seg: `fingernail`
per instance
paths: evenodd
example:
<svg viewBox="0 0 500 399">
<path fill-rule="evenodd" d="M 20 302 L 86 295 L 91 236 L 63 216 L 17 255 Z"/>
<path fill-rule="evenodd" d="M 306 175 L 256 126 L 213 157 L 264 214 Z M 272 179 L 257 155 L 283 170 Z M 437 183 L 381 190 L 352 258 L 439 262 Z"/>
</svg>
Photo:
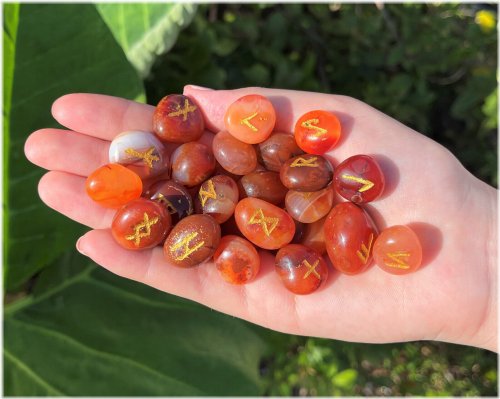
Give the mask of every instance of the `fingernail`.
<svg viewBox="0 0 500 399">
<path fill-rule="evenodd" d="M 77 242 L 76 244 L 76 248 L 78 251 L 80 253 L 85 256 L 87 256 L 87 254 L 83 251 L 82 246 L 82 241 L 83 237 L 80 237 Z"/>
<path fill-rule="evenodd" d="M 208 91 L 214 90 L 213 89 L 200 86 L 194 85 L 188 85 L 185 87 L 188 87 L 195 90 Z"/>
</svg>

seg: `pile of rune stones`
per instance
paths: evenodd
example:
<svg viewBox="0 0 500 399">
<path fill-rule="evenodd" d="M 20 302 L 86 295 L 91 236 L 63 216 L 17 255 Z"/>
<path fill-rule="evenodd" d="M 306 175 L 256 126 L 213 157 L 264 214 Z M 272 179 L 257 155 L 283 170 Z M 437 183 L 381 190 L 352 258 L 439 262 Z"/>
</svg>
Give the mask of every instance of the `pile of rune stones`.
<svg viewBox="0 0 500 399">
<path fill-rule="evenodd" d="M 341 136 L 341 125 L 335 113 L 315 109 L 301 116 L 296 122 L 293 134 L 275 131 L 276 113 L 272 103 L 266 97 L 256 94 L 243 96 L 229 106 L 224 117 L 225 129 L 214 135 L 211 146 L 204 144 L 205 123 L 200 108 L 191 97 L 173 94 L 163 98 L 156 107 L 153 117 L 153 132 L 135 130 L 123 132 L 114 138 L 109 149 L 109 163 L 94 171 L 87 179 L 86 190 L 89 196 L 102 206 L 117 209 L 111 227 L 112 235 L 118 244 L 129 250 L 143 250 L 162 245 L 166 264 L 186 268 L 203 265 L 216 268 L 227 283 L 246 284 L 259 274 L 260 260 L 256 247 L 275 252 L 275 270 L 286 288 L 296 294 L 314 293 L 327 279 L 330 270 L 323 257 L 326 252 L 334 268 L 344 274 L 353 275 L 364 272 L 374 258 L 379 267 L 392 274 L 406 274 L 417 270 L 421 265 L 422 249 L 418 237 L 409 226 L 391 226 L 379 234 L 374 222 L 362 205 L 378 199 L 384 191 L 385 181 L 382 169 L 373 157 L 361 154 L 350 157 L 334 168 L 324 155 L 335 147 Z"/>
</svg>

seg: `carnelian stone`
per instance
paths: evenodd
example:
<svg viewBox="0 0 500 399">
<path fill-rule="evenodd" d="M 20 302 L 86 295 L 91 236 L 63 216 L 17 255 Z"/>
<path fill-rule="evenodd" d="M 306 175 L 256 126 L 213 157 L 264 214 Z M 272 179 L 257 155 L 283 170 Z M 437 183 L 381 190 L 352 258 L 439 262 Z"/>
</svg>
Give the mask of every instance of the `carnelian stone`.
<svg viewBox="0 0 500 399">
<path fill-rule="evenodd" d="M 204 120 L 200 109 L 192 99 L 183 95 L 172 94 L 164 97 L 158 104 L 153 115 L 153 131 L 160 139 L 167 142 L 184 143 L 197 140 L 202 136 L 204 129 Z"/>
<path fill-rule="evenodd" d="M 214 262 L 217 268 L 224 280 L 230 283 L 239 285 L 247 283 L 254 279 L 258 273 L 260 268 L 260 257 L 255 247 L 246 239 L 233 235 L 222 237 L 219 245 L 214 254 Z"/>
<path fill-rule="evenodd" d="M 212 257 L 220 242 L 221 236 L 221 232 L 219 224 L 210 216 L 206 215 L 199 215 L 195 214 L 180 220 L 174 227 L 168 236 L 164 244 L 164 255 L 166 260 L 172 264 L 183 268 L 187 268 L 196 266 L 206 261 Z"/>
<path fill-rule="evenodd" d="M 372 254 L 373 244 L 377 236 L 377 230 L 374 223 L 369 215 L 361 207 L 349 202 L 345 202 L 335 205 L 328 216 L 324 227 L 325 241 L 327 252 L 334 267 L 343 273 L 351 275 L 360 273 L 366 269 L 372 260 Z"/>
<path fill-rule="evenodd" d="M 275 264 L 275 269 L 287 289 L 296 294 L 309 294 L 317 290 L 320 286 L 328 278 L 328 267 L 321 255 L 314 250 L 303 245 L 297 244 L 290 244 L 280 249 L 276 255 Z"/>
<path fill-rule="evenodd" d="M 198 185 L 211 176 L 215 169 L 216 163 L 215 159 L 209 147 L 201 143 L 193 142 L 183 144 L 176 149 L 172 155 L 172 178 L 182 184 L 188 187 L 192 187 Z"/>
<path fill-rule="evenodd" d="M 312 154 L 320 155 L 325 153 L 336 145 L 341 135 L 341 125 L 339 119 L 332 113 L 321 110 L 313 110 L 301 116 L 296 123 L 294 130 L 295 139 L 299 147 L 306 152 Z"/>
<path fill-rule="evenodd" d="M 112 222 L 111 228 L 112 234 L 117 243 L 123 247 L 130 250 L 141 250 L 151 248 L 163 242 L 167 234 L 171 227 L 171 218 L 169 213 L 161 204 L 144 198 L 139 198 L 128 203 L 117 211 Z"/>
<path fill-rule="evenodd" d="M 239 180 L 238 185 L 240 189 L 240 198 L 251 197 L 258 198 L 276 205 L 280 205 L 284 200 L 288 190 L 281 182 L 279 174 L 275 172 L 263 170 L 265 171 L 255 171 L 244 176 Z"/>
<path fill-rule="evenodd" d="M 197 200 L 197 210 L 199 209 L 202 213 L 210 215 L 220 224 L 228 220 L 233 214 L 239 199 L 239 192 L 238 187 L 234 180 L 228 176 L 224 175 L 217 175 L 204 182 L 200 187 Z"/>
<path fill-rule="evenodd" d="M 118 208 L 135 199 L 140 198 L 142 191 L 142 182 L 139 176 L 134 172 L 119 164 L 108 164 L 99 168 L 90 174 L 86 181 L 86 193 L 96 202 L 105 207 L 114 208 Z"/>
<path fill-rule="evenodd" d="M 385 179 L 382 171 L 375 159 L 367 155 L 355 155 L 343 161 L 335 170 L 333 180 L 334 187 L 338 194 L 344 198 L 355 203 L 365 203 L 370 202 L 376 199 L 382 194 L 385 184 Z"/>
<path fill-rule="evenodd" d="M 293 190 L 289 190 L 285 199 L 286 208 L 289 214 L 296 220 L 303 223 L 313 223 L 327 215 L 327 213 L 331 210 L 334 199 L 334 189 L 329 185 L 327 188 L 314 192 L 302 192 Z"/>
<path fill-rule="evenodd" d="M 292 190 L 312 192 L 320 190 L 324 188 L 331 182 L 333 175 L 333 169 L 329 161 L 320 155 L 303 154 L 290 159 L 283 164 L 280 171 L 280 178 L 284 186 Z"/>
<path fill-rule="evenodd" d="M 378 237 L 375 242 L 373 250 L 373 256 L 376 263 L 380 268 L 389 273 L 399 275 L 411 273 L 415 271 L 420 267 L 422 260 L 422 247 L 419 238 L 412 229 L 406 226 L 400 225 L 396 225 L 383 230 Z"/>
<path fill-rule="evenodd" d="M 192 198 L 186 188 L 180 184 L 172 180 L 160 180 L 156 182 L 146 191 L 145 196 L 150 199 L 160 203 L 167 209 L 172 218 L 172 223 L 175 224 L 181 219 L 192 214 L 194 210 Z"/>
<path fill-rule="evenodd" d="M 282 166 L 287 160 L 303 153 L 303 151 L 298 147 L 293 135 L 286 133 L 279 133 L 274 133 L 266 140 L 256 146 L 258 149 L 257 154 L 260 162 L 270 171 L 279 172 Z"/>
<path fill-rule="evenodd" d="M 268 138 L 274 127 L 276 120 L 276 114 L 272 103 L 266 97 L 259 95 L 254 94 L 241 97 L 229 106 L 226 112 L 224 119 L 226 130 L 237 139 L 246 143 L 253 144 L 259 143 Z"/>
<path fill-rule="evenodd" d="M 254 170 L 257 165 L 257 153 L 252 145 L 239 140 L 226 131 L 222 131 L 215 135 L 212 143 L 212 147 L 215 158 L 224 169 L 233 174 L 242 175 L 249 173 Z"/>
<path fill-rule="evenodd" d="M 235 210 L 235 219 L 238 227 L 245 237 L 253 243 L 258 246 L 265 249 L 278 249 L 291 242 L 295 233 L 295 225 L 293 219 L 282 209 L 265 201 L 255 198 L 245 198 L 238 203 Z"/>
<path fill-rule="evenodd" d="M 324 255 L 326 251 L 325 241 L 324 236 L 324 225 L 327 218 L 326 216 L 321 219 L 313 223 L 306 224 L 304 233 L 301 239 L 300 243 L 315 250 L 322 255 Z"/>
</svg>

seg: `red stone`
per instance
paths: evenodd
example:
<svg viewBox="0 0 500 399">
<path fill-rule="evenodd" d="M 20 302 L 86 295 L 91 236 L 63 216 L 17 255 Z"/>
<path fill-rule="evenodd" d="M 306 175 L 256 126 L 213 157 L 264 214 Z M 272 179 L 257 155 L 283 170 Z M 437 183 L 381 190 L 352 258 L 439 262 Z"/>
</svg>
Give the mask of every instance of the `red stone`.
<svg viewBox="0 0 500 399">
<path fill-rule="evenodd" d="M 175 224 L 181 219 L 192 214 L 194 210 L 192 198 L 186 188 L 180 184 L 172 180 L 160 180 L 156 182 L 146 191 L 145 196 L 150 199 L 159 202 L 165 207 L 172 217 L 172 223 Z"/>
<path fill-rule="evenodd" d="M 216 159 L 225 170 L 233 174 L 240 175 L 244 175 L 253 171 L 257 165 L 257 156 L 254 147 L 250 144 L 240 141 L 226 131 L 222 131 L 215 135 L 212 144 L 213 153 Z"/>
<path fill-rule="evenodd" d="M 222 237 L 221 241 L 214 255 L 214 262 L 217 268 L 224 280 L 230 283 L 239 285 L 248 283 L 255 278 L 259 271 L 260 267 L 260 257 L 255 247 L 250 242 L 243 238 L 233 235 Z"/>
<path fill-rule="evenodd" d="M 217 175 L 204 182 L 200 187 L 197 200 L 197 208 L 203 213 L 211 216 L 219 223 L 224 223 L 232 216 L 239 199 L 239 192 L 238 187 L 234 180 L 228 176 L 222 175 Z"/>
<path fill-rule="evenodd" d="M 188 187 L 192 187 L 201 183 L 213 174 L 216 165 L 216 161 L 210 148 L 201 143 L 194 142 L 190 142 L 181 145 L 176 149 L 172 155 L 172 178 L 178 182 Z"/>
<path fill-rule="evenodd" d="M 320 155 L 303 154 L 290 159 L 283 164 L 280 171 L 280 178 L 284 186 L 292 190 L 312 192 L 320 190 L 324 188 L 331 182 L 333 175 L 333 169 L 329 161 Z"/>
<path fill-rule="evenodd" d="M 239 180 L 238 185 L 240 189 L 240 198 L 251 197 L 258 198 L 276 205 L 282 204 L 288 191 L 288 189 L 282 184 L 278 173 L 264 170 L 265 171 L 255 171 L 244 176 Z"/>
<path fill-rule="evenodd" d="M 331 210 L 334 199 L 334 192 L 333 187 L 329 186 L 325 189 L 313 192 L 302 192 L 293 190 L 289 190 L 285 199 L 286 208 L 289 214 L 296 220 L 303 223 L 313 223 L 327 215 L 327 213 Z"/>
<path fill-rule="evenodd" d="M 299 147 L 304 151 L 310 154 L 322 155 L 334 147 L 337 143 L 341 135 L 341 125 L 339 119 L 332 113 L 321 110 L 315 110 L 307 113 L 301 116 L 296 123 L 294 130 L 295 139 Z"/>
<path fill-rule="evenodd" d="M 303 151 L 298 147 L 293 135 L 286 133 L 281 133 L 277 132 L 272 134 L 269 138 L 258 145 L 258 156 L 259 160 L 269 171 L 280 172 L 281 167 L 287 160 L 303 153 Z"/>
</svg>

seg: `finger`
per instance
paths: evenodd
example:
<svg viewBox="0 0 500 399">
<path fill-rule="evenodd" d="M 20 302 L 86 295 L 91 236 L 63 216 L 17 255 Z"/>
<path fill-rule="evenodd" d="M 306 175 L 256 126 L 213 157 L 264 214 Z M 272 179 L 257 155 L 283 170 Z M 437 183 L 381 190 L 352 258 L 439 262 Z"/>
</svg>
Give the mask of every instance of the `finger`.
<svg viewBox="0 0 500 399">
<path fill-rule="evenodd" d="M 86 193 L 85 188 L 85 178 L 67 173 L 57 171 L 53 171 L 45 174 L 41 179 L 38 186 L 39 195 L 43 202 L 53 209 L 74 220 L 89 227 L 98 229 L 109 228 L 116 210 L 105 208 L 99 205 L 90 199 Z"/>
<path fill-rule="evenodd" d="M 87 176 L 93 171 L 104 164 L 108 163 L 109 142 L 82 134 L 70 131 L 57 129 L 42 129 L 35 132 L 29 136 L 25 144 L 25 153 L 27 158 L 33 163 L 43 168 L 50 170 L 58 170 L 82 176 Z"/>
<path fill-rule="evenodd" d="M 77 93 L 73 93 L 61 97 L 56 100 L 52 107 L 52 114 L 59 123 L 68 128 L 88 135 L 107 140 L 111 140 L 119 133 L 128 130 L 135 130 L 152 131 L 152 118 L 154 107 L 149 105 L 139 103 L 121 98 L 97 94 Z"/>
</svg>

